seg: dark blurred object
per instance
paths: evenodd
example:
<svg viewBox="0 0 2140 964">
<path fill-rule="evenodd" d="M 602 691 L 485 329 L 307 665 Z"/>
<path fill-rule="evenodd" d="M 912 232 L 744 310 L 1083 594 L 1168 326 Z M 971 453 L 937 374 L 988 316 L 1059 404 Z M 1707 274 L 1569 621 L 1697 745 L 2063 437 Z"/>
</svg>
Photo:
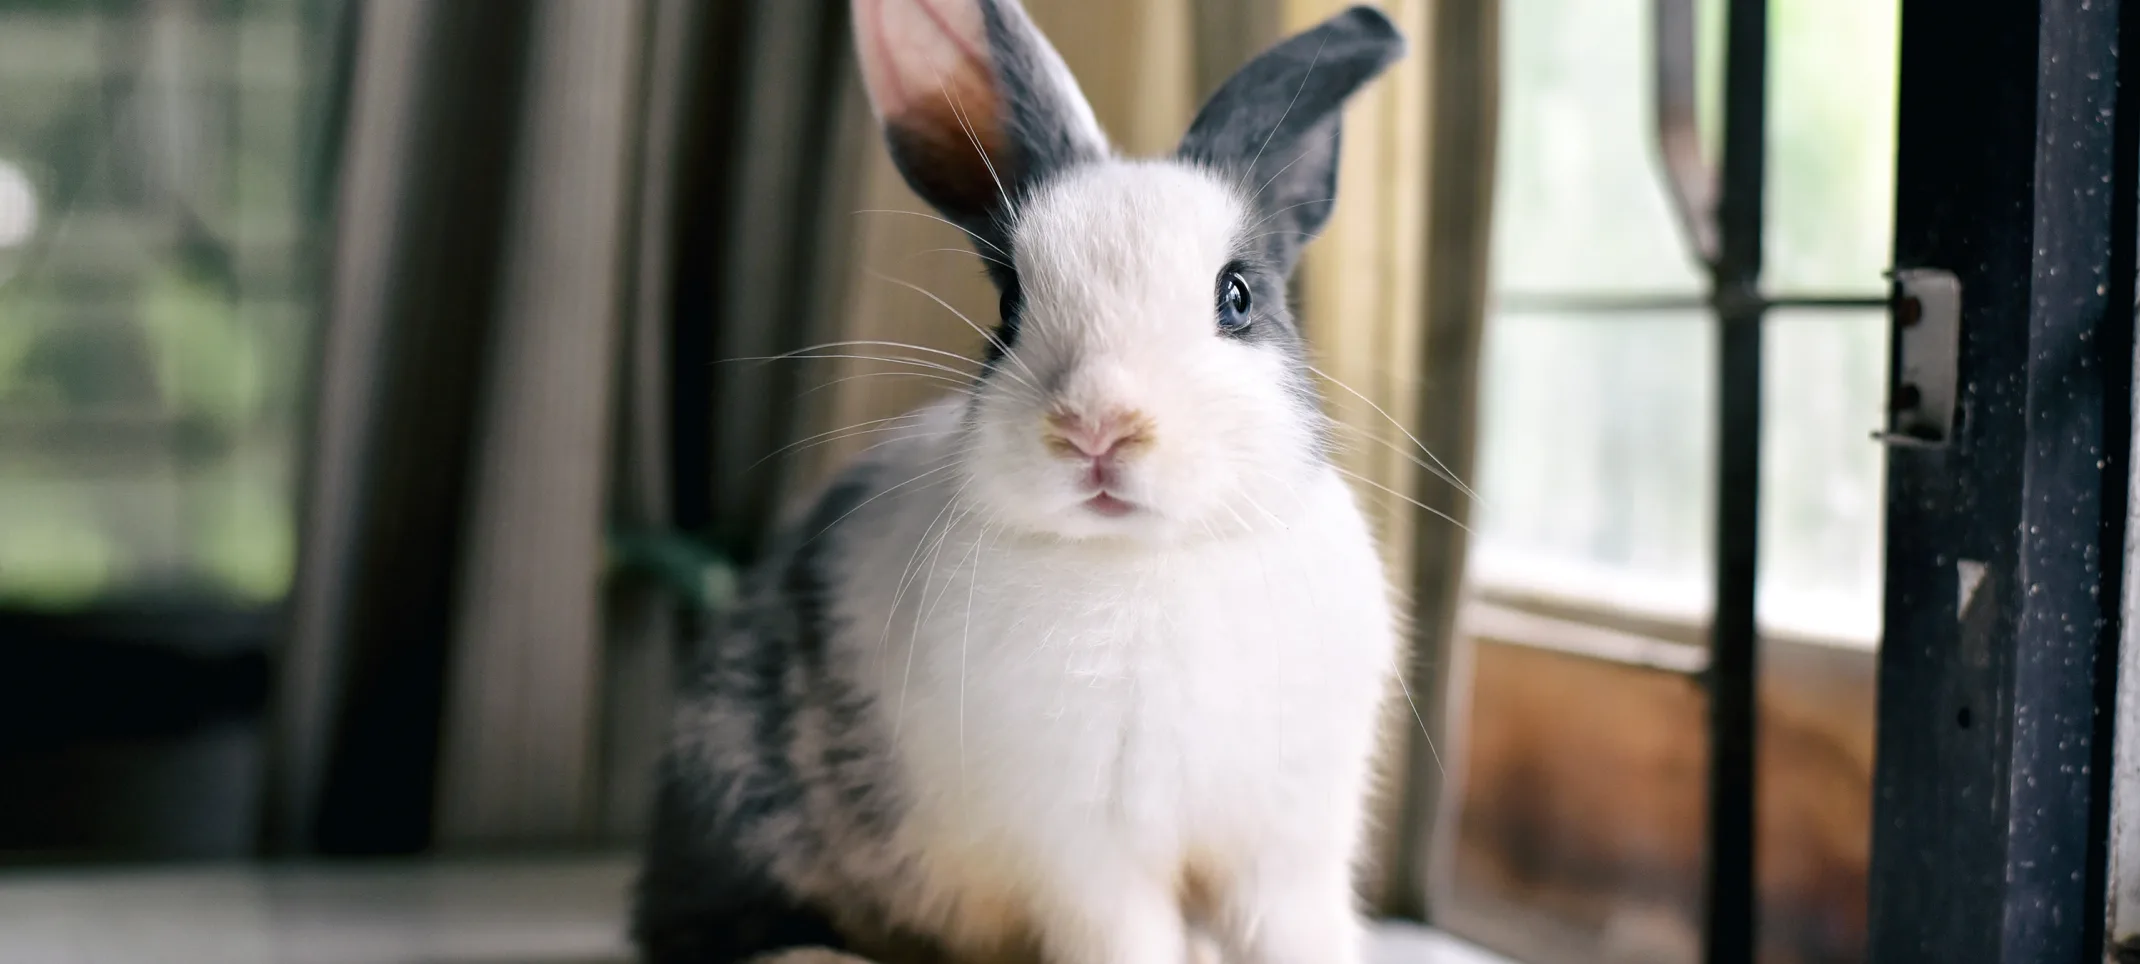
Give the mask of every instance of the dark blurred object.
<svg viewBox="0 0 2140 964">
<path fill-rule="evenodd" d="M 275 632 L 271 614 L 214 612 L 177 606 L 82 616 L 0 613 L 0 788 L 0 858 L 9 862 L 111 858 L 230 858 L 250 849 L 258 803 L 259 721 L 268 697 L 270 671 L 264 645 Z"/>
<path fill-rule="evenodd" d="M 213 725 L 250 721 L 267 705 L 269 664 L 262 645 L 275 631 L 272 615 L 261 613 L 205 613 L 195 609 L 175 608 L 163 611 L 133 610 L 84 618 L 14 613 L 0 614 L 0 734 L 0 754 L 18 753 L 80 742 L 185 737 Z"/>
</svg>

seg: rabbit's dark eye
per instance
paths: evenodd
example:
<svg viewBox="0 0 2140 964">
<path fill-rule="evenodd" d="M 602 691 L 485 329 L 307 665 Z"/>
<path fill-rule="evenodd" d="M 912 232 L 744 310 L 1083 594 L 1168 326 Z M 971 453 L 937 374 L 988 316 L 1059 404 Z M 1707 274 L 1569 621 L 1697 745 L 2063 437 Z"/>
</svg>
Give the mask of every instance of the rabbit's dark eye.
<svg viewBox="0 0 2140 964">
<path fill-rule="evenodd" d="M 1249 286 L 1240 271 L 1230 269 L 1219 275 L 1217 317 L 1219 330 L 1229 333 L 1239 332 L 1247 328 L 1251 321 L 1250 311 L 1252 300 Z"/>
</svg>

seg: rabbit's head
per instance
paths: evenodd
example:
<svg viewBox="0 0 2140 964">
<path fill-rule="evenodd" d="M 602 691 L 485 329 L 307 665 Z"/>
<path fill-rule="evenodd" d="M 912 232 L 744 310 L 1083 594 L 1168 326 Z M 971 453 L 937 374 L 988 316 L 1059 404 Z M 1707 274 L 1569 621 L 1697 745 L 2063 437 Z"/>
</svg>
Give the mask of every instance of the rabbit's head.
<svg viewBox="0 0 2140 964">
<path fill-rule="evenodd" d="M 958 448 L 964 498 L 1017 529 L 1071 538 L 1195 539 L 1231 530 L 1280 524 L 1325 458 L 1325 422 L 1286 294 L 1302 246 L 1320 230 L 1334 208 L 1342 106 L 1348 97 L 1402 54 L 1403 40 L 1384 14 L 1355 6 L 1258 56 L 1220 88 L 1198 114 L 1173 155 L 1148 160 L 1116 157 L 1065 64 L 1014 0 L 854 0 L 855 31 L 867 88 L 893 158 L 909 185 L 972 239 L 1002 297 L 985 369 L 966 407 Z"/>
</svg>

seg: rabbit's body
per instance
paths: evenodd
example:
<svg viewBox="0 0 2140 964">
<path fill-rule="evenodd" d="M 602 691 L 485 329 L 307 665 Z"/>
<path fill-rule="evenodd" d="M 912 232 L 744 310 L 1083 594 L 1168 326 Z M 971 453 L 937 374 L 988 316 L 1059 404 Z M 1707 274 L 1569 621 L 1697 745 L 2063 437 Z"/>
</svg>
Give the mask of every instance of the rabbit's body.
<svg viewBox="0 0 2140 964">
<path fill-rule="evenodd" d="M 1005 297 L 991 356 L 971 391 L 918 415 L 840 476 L 765 558 L 686 682 L 639 902 L 636 935 L 657 964 L 723 964 L 793 947 L 847 947 L 887 960 L 1042 961 L 1052 964 L 1183 964 L 1200 930 L 1239 964 L 1358 964 L 1360 929 L 1350 890 L 1376 727 L 1397 643 L 1378 552 L 1352 494 L 1326 458 L 1325 424 L 1283 287 L 1300 246 L 1328 216 L 1335 175 L 1337 105 L 1397 53 L 1395 31 L 1373 11 L 1355 10 L 1267 54 L 1214 97 L 1174 160 L 1113 159 L 1062 66 L 1011 0 L 865 0 L 856 6 L 866 75 L 907 178 L 971 235 Z"/>
<path fill-rule="evenodd" d="M 1350 490 L 1327 468 L 1299 484 L 1300 499 L 1269 506 L 1278 519 L 1219 539 L 1166 547 L 1070 542 L 1012 534 L 950 504 L 955 478 L 892 488 L 937 464 L 956 433 L 954 406 L 848 471 L 801 526 L 752 590 L 682 712 L 684 748 L 669 794 L 706 793 L 697 771 L 755 775 L 756 780 L 698 804 L 740 851 L 730 864 L 866 944 L 899 933 L 929 936 L 963 957 L 1034 944 L 1055 915 L 1105 917 L 1144 905 L 1176 913 L 1150 923 L 1178 947 L 1187 918 L 1222 914 L 1240 887 L 1290 888 L 1323 906 L 1314 940 L 1343 939 L 1351 911 L 1348 886 L 1373 734 L 1395 647 L 1381 570 Z M 796 606 L 801 586 L 829 604 Z M 690 849 L 655 855 L 694 864 Z"/>
<path fill-rule="evenodd" d="M 969 515 L 930 552 L 936 561 L 900 593 L 912 546 L 923 545 L 952 485 L 932 486 L 883 515 L 886 528 L 835 569 L 854 593 L 839 620 L 858 630 L 842 647 L 867 678 L 859 684 L 889 721 L 906 810 L 898 836 L 913 857 L 917 902 L 944 907 L 946 931 L 990 927 L 993 911 L 968 924 L 954 908 L 1010 903 L 1010 914 L 1107 914 L 1142 903 L 1207 912 L 1234 887 L 1297 884 L 1339 902 L 1328 910 L 1342 916 L 1368 752 L 1394 646 L 1381 573 L 1349 491 L 1329 472 L 1302 483 L 1299 505 L 1274 506 L 1287 524 L 1177 547 L 1086 545 L 1004 533 Z M 880 641 L 883 612 L 908 634 Z"/>
</svg>

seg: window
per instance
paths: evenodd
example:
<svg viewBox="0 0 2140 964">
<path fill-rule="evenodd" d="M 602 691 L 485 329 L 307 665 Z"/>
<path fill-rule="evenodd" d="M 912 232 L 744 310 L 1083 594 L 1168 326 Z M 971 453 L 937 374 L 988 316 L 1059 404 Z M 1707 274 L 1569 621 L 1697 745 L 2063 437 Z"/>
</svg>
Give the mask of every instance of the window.
<svg viewBox="0 0 2140 964">
<path fill-rule="evenodd" d="M 334 130 L 331 40 L 342 5 L 310 0 L 187 0 L 137 4 L 20 0 L 0 7 L 0 708 L 0 860 L 236 856 L 254 851 L 271 635 L 292 575 L 297 471 L 315 320 L 315 254 L 325 240 L 319 210 L 327 194 L 319 135 Z"/>
<path fill-rule="evenodd" d="M 1652 4 L 1638 0 L 1507 0 L 1492 311 L 1483 366 L 1479 488 L 1485 500 L 1470 561 L 1471 597 L 1459 626 L 1473 650 L 1466 759 L 1443 903 L 1451 926 L 1528 961 L 1696 961 L 1701 951 L 1709 702 L 1702 686 L 1715 585 L 1719 332 L 1707 271 L 1676 224 L 1654 140 Z M 1897 4 L 1889 0 L 1771 0 L 1768 7 L 1763 379 L 1757 616 L 1763 641 L 1757 762 L 1760 942 L 1763 961 L 1862 961 L 1873 716 L 1873 658 L 1881 617 L 1882 450 L 1869 437 L 1884 424 L 1887 335 L 1883 305 L 1893 206 Z M 1697 4 L 1700 101 L 1710 159 L 1717 156 L 1725 1 Z"/>
<path fill-rule="evenodd" d="M 227 0 L 117 6 L 43 0 L 0 12 L 0 17 L 0 258 L 0 607 L 68 612 L 128 599 L 180 600 L 244 608 L 276 601 L 288 585 L 293 555 L 293 469 L 312 316 L 313 169 L 325 61 L 318 48 L 320 9 L 304 0 Z"/>
</svg>

